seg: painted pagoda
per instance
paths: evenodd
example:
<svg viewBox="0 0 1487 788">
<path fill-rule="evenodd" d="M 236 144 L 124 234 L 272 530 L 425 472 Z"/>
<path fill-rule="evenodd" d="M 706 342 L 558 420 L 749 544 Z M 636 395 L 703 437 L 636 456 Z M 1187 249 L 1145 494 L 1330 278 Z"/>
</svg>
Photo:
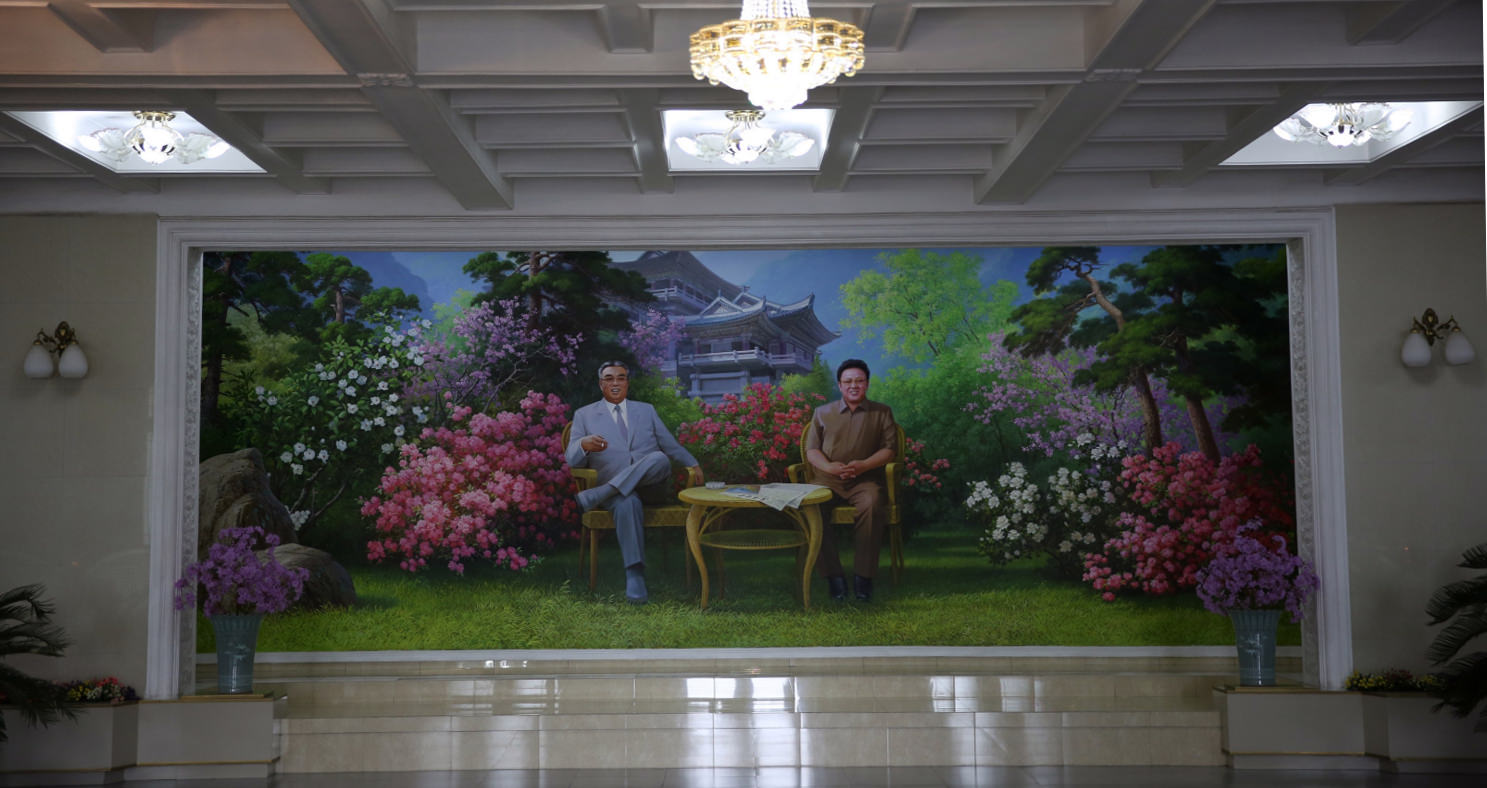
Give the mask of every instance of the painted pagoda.
<svg viewBox="0 0 1487 788">
<path fill-rule="evenodd" d="M 671 359 L 663 365 L 663 373 L 682 382 L 688 395 L 717 403 L 725 394 L 742 392 L 751 383 L 777 384 L 785 374 L 808 374 L 818 356 L 820 347 L 840 336 L 821 323 L 814 311 L 814 294 L 789 304 L 777 304 L 713 273 L 691 253 L 684 251 L 649 251 L 632 261 L 612 263 L 615 268 L 636 272 L 643 276 L 656 303 L 630 306 L 634 315 L 647 308 L 658 309 L 684 327 Z"/>
</svg>

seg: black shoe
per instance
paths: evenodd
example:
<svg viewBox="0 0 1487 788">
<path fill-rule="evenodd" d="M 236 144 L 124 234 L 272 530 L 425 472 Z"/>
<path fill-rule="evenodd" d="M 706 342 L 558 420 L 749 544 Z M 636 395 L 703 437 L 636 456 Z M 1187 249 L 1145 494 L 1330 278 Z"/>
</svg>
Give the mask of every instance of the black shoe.
<svg viewBox="0 0 1487 788">
<path fill-rule="evenodd" d="M 836 576 L 827 577 L 828 591 L 831 599 L 838 602 L 842 602 L 846 600 L 847 588 L 844 576 Z"/>
<path fill-rule="evenodd" d="M 872 587 L 873 583 L 872 578 L 854 575 L 854 589 L 856 599 L 860 602 L 870 602 L 872 597 Z"/>
</svg>

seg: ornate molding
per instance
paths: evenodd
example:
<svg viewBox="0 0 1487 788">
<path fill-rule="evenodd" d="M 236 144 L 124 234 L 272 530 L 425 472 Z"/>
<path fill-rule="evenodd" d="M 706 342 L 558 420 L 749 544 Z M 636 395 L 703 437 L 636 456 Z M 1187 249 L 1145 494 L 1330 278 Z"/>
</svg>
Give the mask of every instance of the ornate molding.
<svg viewBox="0 0 1487 788">
<path fill-rule="evenodd" d="M 886 244 L 999 246 L 1086 243 L 1286 242 L 1289 254 L 1291 353 L 1299 542 L 1317 564 L 1324 584 L 1305 634 L 1307 670 L 1323 688 L 1338 689 L 1352 664 L 1343 475 L 1335 229 L 1331 210 L 1256 209 L 1175 211 L 898 213 L 800 216 L 756 215 L 709 218 L 554 216 L 543 217 L 267 218 L 163 219 L 160 225 L 157 294 L 156 412 L 150 521 L 152 543 L 150 697 L 173 697 L 189 684 L 194 662 L 194 616 L 186 626 L 168 606 L 171 587 L 194 549 L 197 468 L 200 336 L 200 250 L 208 248 L 262 249 L 465 250 L 552 247 L 587 249 L 695 248 L 710 249 L 869 247 Z"/>
</svg>

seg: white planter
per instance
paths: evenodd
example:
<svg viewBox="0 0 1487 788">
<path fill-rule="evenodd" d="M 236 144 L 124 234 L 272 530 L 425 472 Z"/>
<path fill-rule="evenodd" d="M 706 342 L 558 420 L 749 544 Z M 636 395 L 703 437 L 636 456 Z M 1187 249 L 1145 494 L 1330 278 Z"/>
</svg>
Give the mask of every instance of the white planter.
<svg viewBox="0 0 1487 788">
<path fill-rule="evenodd" d="M 12 785 L 16 772 L 92 772 L 96 776 L 132 765 L 135 761 L 138 739 L 138 702 L 78 707 L 76 721 L 64 720 L 46 727 L 33 727 L 25 722 L 14 707 L 3 708 L 9 741 L 0 747 L 0 782 Z"/>
<path fill-rule="evenodd" d="M 1473 732 L 1474 717 L 1458 718 L 1447 709 L 1432 711 L 1438 700 L 1418 693 L 1368 693 L 1363 696 L 1362 710 L 1365 749 L 1369 754 L 1394 761 L 1402 772 L 1425 761 L 1476 761 L 1480 770 L 1487 766 L 1487 735 Z"/>
</svg>

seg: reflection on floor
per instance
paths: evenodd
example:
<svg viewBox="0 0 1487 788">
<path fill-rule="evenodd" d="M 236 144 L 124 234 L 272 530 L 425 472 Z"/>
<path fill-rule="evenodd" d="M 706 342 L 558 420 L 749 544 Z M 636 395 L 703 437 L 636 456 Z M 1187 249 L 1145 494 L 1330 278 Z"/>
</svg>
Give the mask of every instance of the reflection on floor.
<svg viewBox="0 0 1487 788">
<path fill-rule="evenodd" d="M 639 780 L 698 773 L 709 779 L 811 779 L 851 768 L 968 767 L 970 778 L 981 780 L 976 767 L 1146 766 L 1222 766 L 1221 722 L 1212 691 L 1236 675 L 1233 657 L 1189 656 L 1066 655 L 1018 656 L 817 649 L 788 653 L 780 651 L 625 653 L 544 652 L 539 658 L 472 658 L 467 654 L 413 661 L 345 660 L 260 661 L 255 687 L 277 693 L 278 774 L 522 770 L 600 770 L 608 776 L 633 772 Z M 1280 670 L 1294 682 L 1297 659 L 1283 656 Z M 995 780 L 1025 773 L 989 771 Z"/>
<path fill-rule="evenodd" d="M 424 772 L 281 775 L 265 780 L 158 781 L 122 783 L 129 788 L 334 788 L 793 788 L 806 786 L 856 788 L 1230 788 L 1481 788 L 1481 775 L 1400 774 L 1354 771 L 1236 771 L 1221 767 L 980 767 L 705 768 L 697 769 L 432 771 Z"/>
</svg>

